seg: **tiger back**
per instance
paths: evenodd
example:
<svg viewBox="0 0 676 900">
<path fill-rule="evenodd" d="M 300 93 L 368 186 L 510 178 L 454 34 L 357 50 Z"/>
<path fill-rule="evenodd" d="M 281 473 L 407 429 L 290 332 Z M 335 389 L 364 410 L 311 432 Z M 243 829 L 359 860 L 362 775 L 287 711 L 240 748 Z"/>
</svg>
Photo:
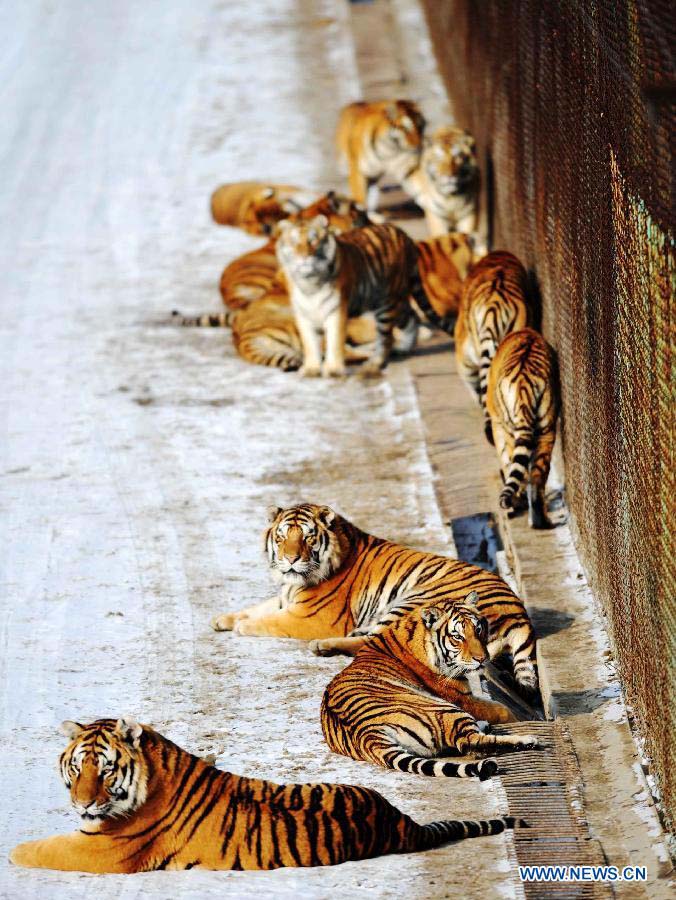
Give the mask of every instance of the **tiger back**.
<svg viewBox="0 0 676 900">
<path fill-rule="evenodd" d="M 334 752 L 385 767 L 427 776 L 465 777 L 476 776 L 483 780 L 498 771 L 494 760 L 475 763 L 455 763 L 436 758 L 451 749 L 457 753 L 491 753 L 501 750 L 532 749 L 538 742 L 531 736 L 498 736 L 481 732 L 476 720 L 497 724 L 514 721 L 514 716 L 501 704 L 473 696 L 465 677 L 468 672 L 478 670 L 487 657 L 488 625 L 473 603 L 478 594 L 470 593 L 464 601 L 439 607 L 434 601 L 418 607 L 370 640 L 356 655 L 352 662 L 334 677 L 324 692 L 321 709 L 321 725 L 326 742 Z"/>
<path fill-rule="evenodd" d="M 523 266 L 513 254 L 503 251 L 496 251 L 485 256 L 472 268 L 463 285 L 459 309 L 454 331 L 456 364 L 460 376 L 468 387 L 477 397 L 484 413 L 485 428 L 488 437 L 490 426 L 486 405 L 486 393 L 489 367 L 500 343 L 509 332 L 523 329 L 530 324 L 531 314 L 526 291 L 526 272 Z"/>
<path fill-rule="evenodd" d="M 529 524 L 536 529 L 548 527 L 544 493 L 549 472 L 559 409 L 559 387 L 557 363 L 554 351 L 541 335 L 532 329 L 524 329 L 507 335 L 498 348 L 489 370 L 486 403 L 491 425 L 491 436 L 499 456 L 504 485 L 499 497 L 500 507 L 516 512 L 525 489 L 529 513 Z"/>
<path fill-rule="evenodd" d="M 87 725 L 67 721 L 63 727 L 70 741 L 59 762 L 62 778 L 71 794 L 71 802 L 83 820 L 79 831 L 20 844 L 12 849 L 9 860 L 19 866 L 96 873 L 133 873 L 165 869 L 268 870 L 286 866 L 321 866 L 393 853 L 431 849 L 449 841 L 501 832 L 525 823 L 510 817 L 481 821 L 448 820 L 420 826 L 374 790 L 337 784 L 283 784 L 226 773 L 185 751 L 149 727 L 129 718 L 101 719 Z"/>
<path fill-rule="evenodd" d="M 212 193 L 210 202 L 212 217 L 216 223 L 241 228 L 248 233 L 256 235 L 268 235 L 272 233 L 275 223 L 298 211 L 315 200 L 317 194 L 295 186 L 252 181 L 244 181 L 223 184 Z"/>
<path fill-rule="evenodd" d="M 467 275 L 472 264 L 474 255 L 472 238 L 468 235 L 458 232 L 453 232 L 418 242 L 418 270 L 422 291 L 411 298 L 417 315 L 420 320 L 451 333 L 458 313 L 463 282 Z"/>
<path fill-rule="evenodd" d="M 357 102 L 348 105 L 341 110 L 336 135 L 336 140 L 339 156 L 346 162 L 350 192 L 359 203 L 368 203 L 368 187 L 375 183 L 386 174 L 400 184 L 404 183 L 418 166 L 422 148 L 425 120 L 418 106 L 411 101 L 399 99 L 373 102 Z"/>
<path fill-rule="evenodd" d="M 407 325 L 413 318 L 408 298 L 417 275 L 417 246 L 407 234 L 393 224 L 371 225 L 338 235 L 323 215 L 307 222 L 293 223 L 287 221 L 280 224 L 281 233 L 277 243 L 278 257 L 290 288 L 291 300 L 303 346 L 304 363 L 301 371 L 304 376 L 324 375 L 338 377 L 345 376 L 345 344 L 347 319 L 372 312 L 376 323 L 376 338 L 373 352 L 359 373 L 366 376 L 378 375 L 387 363 L 392 350 L 394 324 Z M 321 332 L 326 336 L 326 358 L 322 365 Z"/>
<path fill-rule="evenodd" d="M 449 607 L 464 600 L 471 590 L 477 591 L 476 608 L 489 624 L 487 648 L 492 660 L 503 652 L 511 654 L 515 681 L 524 697 L 532 697 L 537 691 L 536 639 L 524 604 L 498 575 L 458 560 L 409 548 L 364 532 L 329 507 L 307 503 L 271 510 L 271 521 L 263 537 L 270 573 L 279 586 L 277 595 L 257 605 L 217 616 L 211 623 L 216 630 L 233 630 L 240 634 L 290 637 L 312 641 L 311 649 L 318 654 L 355 653 L 372 637 L 420 606 L 433 600 Z"/>
</svg>

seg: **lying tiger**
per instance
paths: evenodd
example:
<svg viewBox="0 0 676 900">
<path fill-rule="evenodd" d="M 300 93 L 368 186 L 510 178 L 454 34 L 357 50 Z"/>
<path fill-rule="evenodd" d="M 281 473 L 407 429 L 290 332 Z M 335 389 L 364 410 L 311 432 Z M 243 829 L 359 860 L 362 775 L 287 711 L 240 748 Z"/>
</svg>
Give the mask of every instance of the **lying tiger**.
<svg viewBox="0 0 676 900">
<path fill-rule="evenodd" d="M 472 590 L 477 592 L 476 608 L 488 623 L 488 650 L 491 660 L 506 650 L 512 657 L 515 681 L 524 696 L 532 697 L 537 689 L 536 646 L 534 632 L 524 605 L 498 575 L 457 560 L 408 548 L 367 534 L 328 507 L 305 503 L 285 509 L 273 508 L 263 539 L 272 577 L 281 584 L 278 596 L 240 611 L 217 616 L 212 623 L 215 630 L 233 630 L 238 634 L 297 638 L 314 642 L 311 649 L 318 654 L 356 653 L 370 638 L 419 606 L 433 600 L 450 609 Z"/>
<path fill-rule="evenodd" d="M 341 110 L 336 136 L 336 141 L 339 155 L 347 166 L 350 193 L 359 203 L 366 203 L 370 210 L 373 206 L 369 188 L 386 174 L 402 186 L 418 166 L 422 149 L 425 120 L 418 106 L 412 101 L 399 99 L 373 102 L 356 102 L 345 107 Z"/>
<path fill-rule="evenodd" d="M 516 719 L 503 704 L 473 696 L 465 677 L 468 672 L 478 670 L 487 659 L 488 624 L 475 605 L 479 598 L 477 592 L 470 592 L 464 601 L 449 606 L 435 601 L 418 607 L 369 640 L 348 666 L 336 675 L 325 690 L 321 707 L 321 725 L 329 749 L 358 760 L 366 760 L 381 766 L 428 776 L 464 777 L 476 775 L 482 780 L 495 773 L 497 766 L 493 760 L 472 764 L 459 764 L 436 758 L 451 751 L 459 753 L 491 753 L 501 750 L 527 750 L 537 746 L 537 739 L 527 735 L 514 736 L 485 734 L 480 731 L 477 720 L 499 725 Z"/>
<path fill-rule="evenodd" d="M 231 267 L 238 266 L 239 275 L 227 279 L 227 288 L 223 290 L 224 302 L 234 308 L 218 313 L 180 317 L 181 324 L 231 328 L 234 346 L 238 354 L 249 363 L 276 367 L 286 371 L 299 370 L 303 361 L 303 348 L 284 277 L 276 269 L 277 261 L 274 251 L 274 242 L 235 261 L 224 272 L 222 287 Z M 423 289 L 417 300 L 409 298 L 420 320 L 450 332 L 458 309 L 462 284 L 474 257 L 470 236 L 457 233 L 418 242 L 418 269 Z M 365 361 L 371 353 L 376 337 L 375 321 L 369 315 L 348 319 L 346 330 L 346 361 Z M 413 340 L 396 327 L 394 348 L 398 353 L 411 351 Z M 267 260 L 268 247 L 272 247 L 273 263 Z M 252 257 L 250 271 L 244 264 L 248 257 Z"/>
<path fill-rule="evenodd" d="M 418 168 L 405 180 L 404 188 L 424 211 L 430 234 L 436 236 L 452 231 L 458 231 L 476 234 L 478 227 L 478 213 L 480 182 L 480 174 L 477 162 L 475 142 L 470 134 L 456 127 L 448 126 L 438 129 L 425 143 Z"/>
<path fill-rule="evenodd" d="M 508 828 L 529 826 L 522 820 L 507 816 L 483 821 L 447 820 L 419 826 L 374 790 L 337 784 L 279 784 L 223 772 L 179 747 L 152 729 L 129 718 L 101 719 L 87 725 L 71 722 L 62 723 L 70 742 L 60 759 L 60 774 L 70 793 L 71 803 L 82 818 L 82 827 L 75 832 L 20 844 L 9 853 L 12 863 L 26 867 L 97 873 L 133 873 L 165 869 L 266 870 L 285 867 L 330 865 L 393 853 L 427 850 L 458 839 L 498 834 Z"/>
<path fill-rule="evenodd" d="M 556 426 L 559 408 L 558 370 L 554 351 L 540 334 L 529 328 L 507 334 L 499 347 L 489 369 L 486 404 L 491 427 L 489 437 L 494 443 L 500 459 L 504 485 L 499 498 L 500 507 L 515 512 L 522 506 L 525 492 L 531 528 L 546 528 L 551 525 L 547 517 L 544 494 L 556 435 Z"/>
<path fill-rule="evenodd" d="M 489 368 L 501 342 L 509 332 L 523 329 L 531 323 L 532 313 L 527 296 L 527 276 L 524 267 L 513 254 L 503 251 L 496 251 L 485 256 L 474 266 L 463 284 L 459 309 L 454 331 L 456 364 L 460 376 L 470 390 L 477 398 L 483 410 L 486 435 L 490 441 L 491 426 L 486 404 L 486 396 Z"/>
<path fill-rule="evenodd" d="M 249 233 L 257 235 L 268 235 L 272 233 L 277 222 L 297 212 L 315 201 L 318 194 L 290 185 L 269 184 L 255 181 L 224 183 L 211 194 L 211 211 L 214 221 L 219 224 L 242 228 Z"/>
</svg>

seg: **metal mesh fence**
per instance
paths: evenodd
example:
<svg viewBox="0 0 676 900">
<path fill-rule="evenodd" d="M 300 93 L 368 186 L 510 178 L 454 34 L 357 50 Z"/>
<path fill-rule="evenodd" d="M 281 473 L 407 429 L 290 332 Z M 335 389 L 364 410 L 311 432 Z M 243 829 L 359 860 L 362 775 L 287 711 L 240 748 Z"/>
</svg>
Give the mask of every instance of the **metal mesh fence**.
<svg viewBox="0 0 676 900">
<path fill-rule="evenodd" d="M 676 768 L 673 764 L 676 633 L 676 566 L 674 546 L 673 378 L 670 351 L 674 286 L 674 148 L 676 83 L 672 53 L 676 43 L 674 8 L 670 0 L 490 0 L 424 0 L 433 42 L 458 122 L 473 132 L 485 157 L 489 218 L 494 246 L 514 250 L 531 270 L 541 297 L 543 331 L 559 354 L 563 400 L 563 447 L 568 501 L 579 550 L 594 589 L 606 609 L 623 680 L 662 791 L 667 820 L 676 821 Z"/>
</svg>

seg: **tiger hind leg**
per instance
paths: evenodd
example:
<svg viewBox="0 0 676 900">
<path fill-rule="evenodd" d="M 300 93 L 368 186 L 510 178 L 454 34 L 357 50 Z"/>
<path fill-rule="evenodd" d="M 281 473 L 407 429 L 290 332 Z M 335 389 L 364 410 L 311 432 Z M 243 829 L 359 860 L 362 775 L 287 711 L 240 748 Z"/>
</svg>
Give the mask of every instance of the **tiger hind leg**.
<svg viewBox="0 0 676 900">
<path fill-rule="evenodd" d="M 535 450 L 531 459 L 527 492 L 529 516 L 529 525 L 535 529 L 545 529 L 553 527 L 547 515 L 545 500 L 545 488 L 549 472 L 553 447 L 555 439 L 555 430 L 539 436 Z"/>
<path fill-rule="evenodd" d="M 355 656 L 358 651 L 368 642 L 368 636 L 348 636 L 346 637 L 338 637 L 314 640 L 310 641 L 309 648 L 312 653 L 319 656 L 327 656 L 340 655 Z"/>
</svg>

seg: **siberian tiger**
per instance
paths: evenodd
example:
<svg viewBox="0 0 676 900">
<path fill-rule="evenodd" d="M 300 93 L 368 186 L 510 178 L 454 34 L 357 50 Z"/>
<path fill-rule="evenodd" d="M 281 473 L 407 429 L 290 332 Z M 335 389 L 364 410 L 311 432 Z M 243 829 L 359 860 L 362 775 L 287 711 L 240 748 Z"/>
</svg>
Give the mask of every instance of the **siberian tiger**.
<svg viewBox="0 0 676 900">
<path fill-rule="evenodd" d="M 475 142 L 470 134 L 456 127 L 448 126 L 437 130 L 430 139 L 426 139 L 418 167 L 404 183 L 404 188 L 424 210 L 427 224 L 432 236 L 438 236 L 453 230 L 469 233 L 476 233 L 478 226 L 478 207 L 480 183 L 480 172 L 477 164 Z"/>
<path fill-rule="evenodd" d="M 309 221 L 294 223 L 287 221 L 280 223 L 277 253 L 290 290 L 291 300 L 302 342 L 304 359 L 301 374 L 307 377 L 322 375 L 340 378 L 346 374 L 344 352 L 348 318 L 372 312 L 376 322 L 376 339 L 373 353 L 360 369 L 361 376 L 378 376 L 387 363 L 393 347 L 393 331 L 395 324 L 406 329 L 409 340 L 404 342 L 404 353 L 414 346 L 417 334 L 417 324 L 408 301 L 409 292 L 422 293 L 417 268 L 418 251 L 414 241 L 402 230 L 391 224 L 366 226 L 341 235 L 334 232 L 324 215 Z M 322 365 L 321 331 L 326 337 L 326 357 Z"/>
<path fill-rule="evenodd" d="M 267 870 L 282 867 L 330 865 L 392 853 L 427 850 L 455 840 L 502 833 L 506 828 L 528 827 L 524 821 L 509 816 L 483 821 L 447 820 L 419 826 L 374 790 L 338 784 L 278 784 L 221 771 L 182 749 L 146 725 L 129 718 L 98 720 L 90 724 L 62 723 L 70 742 L 60 760 L 61 777 L 70 792 L 71 802 L 83 821 L 80 831 L 20 844 L 10 852 L 10 861 L 21 866 L 96 873 L 132 873 L 165 869 Z"/>
<path fill-rule="evenodd" d="M 214 221 L 222 225 L 227 225 L 241 228 L 249 233 L 259 235 L 271 234 L 276 222 L 314 202 L 317 194 L 294 186 L 271 184 L 253 181 L 224 183 L 211 194 L 211 211 Z"/>
<path fill-rule="evenodd" d="M 455 232 L 418 242 L 418 269 L 422 290 L 422 298 L 419 292 L 412 300 L 413 305 L 422 320 L 451 333 L 458 312 L 463 282 L 469 272 L 474 256 L 473 239 L 467 234 Z"/>
<path fill-rule="evenodd" d="M 433 600 L 451 608 L 473 590 L 478 593 L 477 610 L 489 621 L 488 650 L 492 659 L 504 651 L 511 653 L 516 682 L 524 696 L 532 696 L 537 688 L 536 649 L 534 632 L 523 603 L 499 576 L 461 561 L 408 548 L 365 533 L 330 508 L 307 503 L 284 509 L 272 508 L 269 525 L 264 534 L 264 545 L 272 575 L 281 586 L 278 596 L 238 612 L 219 615 L 211 622 L 215 630 L 232 630 L 243 635 L 290 637 L 313 641 L 311 649 L 319 655 L 356 652 L 372 636 L 417 607 Z"/>
<path fill-rule="evenodd" d="M 504 485 L 499 500 L 501 508 L 517 510 L 525 481 L 530 525 L 535 528 L 548 527 L 544 496 L 556 434 L 556 428 L 559 406 L 558 370 L 554 351 L 540 334 L 530 328 L 508 334 L 500 345 L 489 369 L 486 403 L 492 429 L 491 437 L 499 454 Z"/>
<path fill-rule="evenodd" d="M 481 733 L 476 720 L 499 724 L 516 720 L 511 712 L 502 704 L 472 696 L 465 674 L 478 670 L 487 659 L 488 625 L 474 604 L 480 598 L 472 591 L 463 602 L 438 606 L 434 601 L 419 607 L 370 640 L 356 655 L 353 661 L 333 678 L 324 693 L 321 708 L 321 721 L 324 737 L 331 750 L 356 759 L 369 761 L 381 766 L 428 776 L 478 776 L 483 780 L 496 772 L 497 766 L 493 760 L 475 764 L 462 764 L 435 759 L 451 750 L 460 754 L 530 749 L 538 745 L 533 736 L 499 736 Z"/>
<path fill-rule="evenodd" d="M 418 166 L 422 147 L 425 120 L 417 105 L 410 100 L 391 100 L 375 102 L 358 102 L 350 104 L 341 110 L 336 137 L 338 152 L 347 164 L 350 193 L 359 203 L 367 203 L 370 186 L 374 184 L 384 175 L 388 175 L 402 185 Z"/>
<path fill-rule="evenodd" d="M 454 332 L 456 361 L 459 374 L 469 388 L 477 397 L 483 410 L 487 437 L 490 433 L 490 423 L 486 406 L 486 393 L 489 367 L 500 343 L 509 332 L 522 329 L 530 324 L 531 314 L 526 295 L 526 272 L 519 260 L 511 253 L 499 251 L 484 256 L 471 270 L 463 285 L 459 310 Z"/>
</svg>

